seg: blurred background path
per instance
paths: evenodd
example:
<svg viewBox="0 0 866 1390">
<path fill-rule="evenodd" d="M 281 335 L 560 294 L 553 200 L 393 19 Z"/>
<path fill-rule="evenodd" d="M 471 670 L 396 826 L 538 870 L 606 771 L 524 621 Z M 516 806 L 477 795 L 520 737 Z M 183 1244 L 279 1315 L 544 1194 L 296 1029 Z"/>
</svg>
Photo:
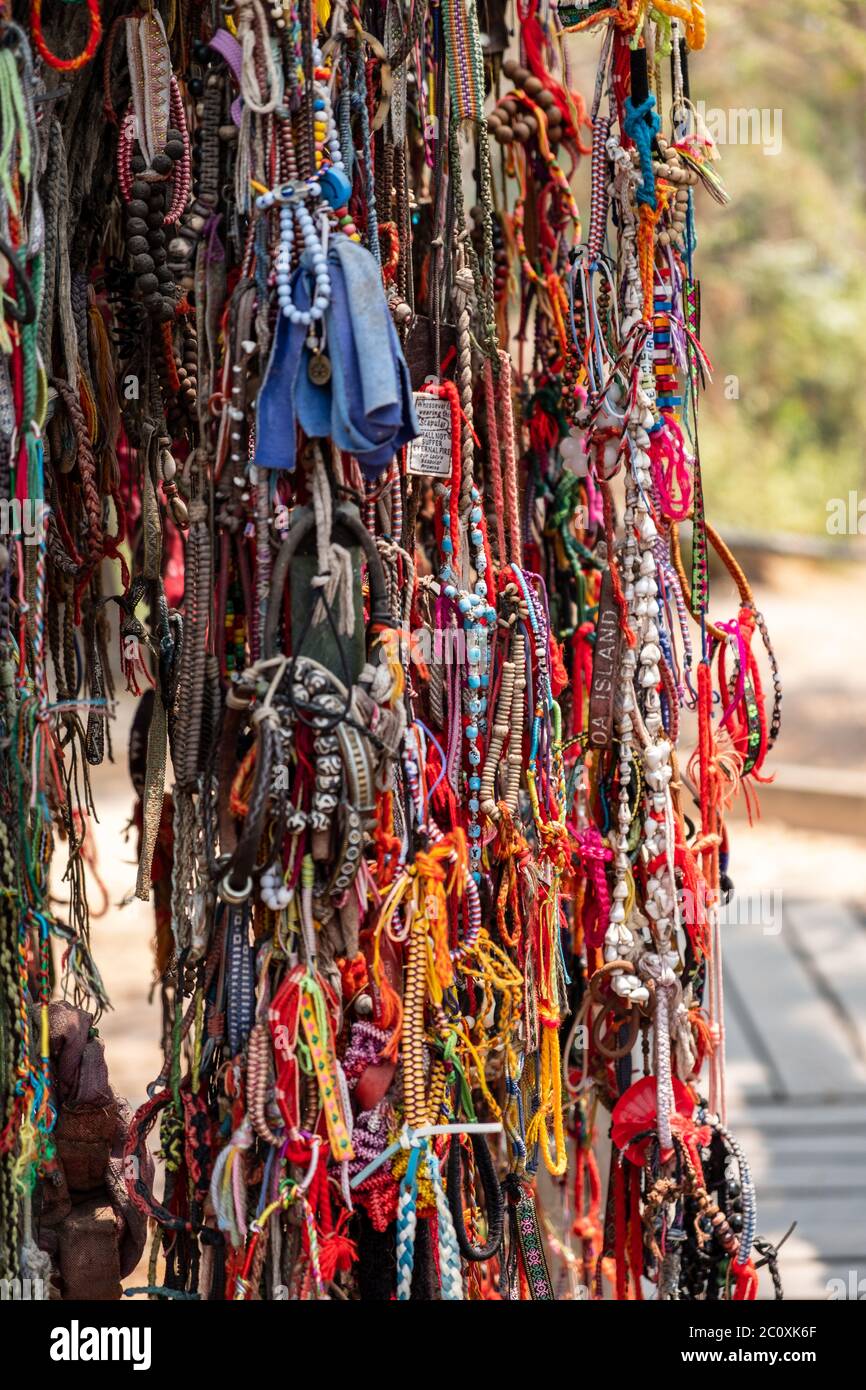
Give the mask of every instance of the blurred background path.
<svg viewBox="0 0 866 1390">
<path fill-rule="evenodd" d="M 762 819 L 751 829 L 736 825 L 730 874 L 737 890 L 725 931 L 726 1013 L 730 1124 L 750 1156 L 758 1191 L 759 1231 L 775 1243 L 795 1220 L 797 1227 L 784 1249 L 781 1269 L 787 1298 L 827 1298 L 829 1279 L 842 1279 L 849 1298 L 866 1288 L 866 719 L 866 609 L 863 602 L 866 565 L 780 558 L 766 562 L 755 596 L 766 615 L 782 673 L 784 689 L 782 735 L 770 766 L 777 771 L 776 785 L 761 793 Z"/>
</svg>

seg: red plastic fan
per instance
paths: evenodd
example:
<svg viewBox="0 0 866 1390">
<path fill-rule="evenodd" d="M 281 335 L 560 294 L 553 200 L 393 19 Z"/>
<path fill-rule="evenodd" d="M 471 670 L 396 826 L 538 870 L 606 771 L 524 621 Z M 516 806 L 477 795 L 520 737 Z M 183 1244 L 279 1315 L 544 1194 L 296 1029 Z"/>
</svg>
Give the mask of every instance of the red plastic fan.
<svg viewBox="0 0 866 1390">
<path fill-rule="evenodd" d="M 629 1145 L 627 1157 L 639 1167 L 643 1164 L 650 1135 L 634 1146 L 630 1143 L 636 1136 L 657 1129 L 657 1079 L 649 1076 L 634 1083 L 617 1102 L 612 1113 L 612 1138 L 618 1148 L 622 1149 Z M 673 1090 L 675 1110 L 671 1118 L 672 1129 L 680 1134 L 691 1128 L 695 1103 L 689 1090 L 681 1081 L 673 1079 Z M 663 1162 L 670 1156 L 670 1151 L 661 1155 Z"/>
</svg>

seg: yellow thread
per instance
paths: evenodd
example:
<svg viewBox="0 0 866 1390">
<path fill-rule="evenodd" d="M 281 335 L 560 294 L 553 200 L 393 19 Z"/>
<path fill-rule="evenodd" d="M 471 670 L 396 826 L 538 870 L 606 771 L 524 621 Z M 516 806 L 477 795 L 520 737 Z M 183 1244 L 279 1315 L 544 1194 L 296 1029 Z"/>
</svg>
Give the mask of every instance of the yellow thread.
<svg viewBox="0 0 866 1390">
<path fill-rule="evenodd" d="M 547 1023 L 542 1028 L 540 1051 L 540 1073 L 539 1086 L 541 1102 L 526 1130 L 526 1141 L 528 1149 L 536 1141 L 540 1142 L 544 1163 L 550 1174 L 555 1177 L 562 1176 L 566 1170 L 568 1158 L 565 1140 L 562 1107 L 562 1068 L 557 1029 Z M 555 1148 L 552 1155 L 547 1124 L 548 1116 L 552 1116 Z"/>
</svg>

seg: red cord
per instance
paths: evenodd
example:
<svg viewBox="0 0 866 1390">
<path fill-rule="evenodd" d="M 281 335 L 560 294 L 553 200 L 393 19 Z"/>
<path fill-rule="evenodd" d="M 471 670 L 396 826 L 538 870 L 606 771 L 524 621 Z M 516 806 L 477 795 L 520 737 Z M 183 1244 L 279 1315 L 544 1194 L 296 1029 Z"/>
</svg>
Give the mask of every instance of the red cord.
<svg viewBox="0 0 866 1390">
<path fill-rule="evenodd" d="M 78 71 L 92 61 L 102 38 L 102 22 L 99 7 L 99 0 L 86 0 L 90 23 L 88 37 L 85 47 L 77 56 L 67 59 L 60 58 L 49 49 L 42 30 L 42 0 L 33 0 L 31 27 L 34 43 L 42 59 L 55 70 L 66 72 Z"/>
</svg>

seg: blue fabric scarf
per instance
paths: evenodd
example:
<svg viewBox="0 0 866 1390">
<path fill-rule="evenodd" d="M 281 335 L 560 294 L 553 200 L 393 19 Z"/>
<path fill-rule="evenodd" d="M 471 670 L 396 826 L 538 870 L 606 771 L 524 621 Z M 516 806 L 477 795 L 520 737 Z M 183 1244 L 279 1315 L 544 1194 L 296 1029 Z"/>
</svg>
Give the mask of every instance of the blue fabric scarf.
<svg viewBox="0 0 866 1390">
<path fill-rule="evenodd" d="M 365 476 L 373 480 L 388 466 L 397 450 L 419 434 L 407 366 L 384 297 L 380 272 L 372 255 L 361 245 L 339 235 L 329 244 L 328 259 L 332 297 L 324 318 L 327 354 L 332 367 L 330 381 L 320 386 L 311 381 L 307 370 L 311 354 L 306 344 L 307 328 L 280 314 L 268 368 L 257 401 L 256 466 L 293 471 L 296 461 L 296 423 L 309 438 L 332 438 L 337 447 L 356 456 Z M 309 308 L 314 282 L 306 254 L 292 277 L 292 300 L 301 311 Z"/>
</svg>

